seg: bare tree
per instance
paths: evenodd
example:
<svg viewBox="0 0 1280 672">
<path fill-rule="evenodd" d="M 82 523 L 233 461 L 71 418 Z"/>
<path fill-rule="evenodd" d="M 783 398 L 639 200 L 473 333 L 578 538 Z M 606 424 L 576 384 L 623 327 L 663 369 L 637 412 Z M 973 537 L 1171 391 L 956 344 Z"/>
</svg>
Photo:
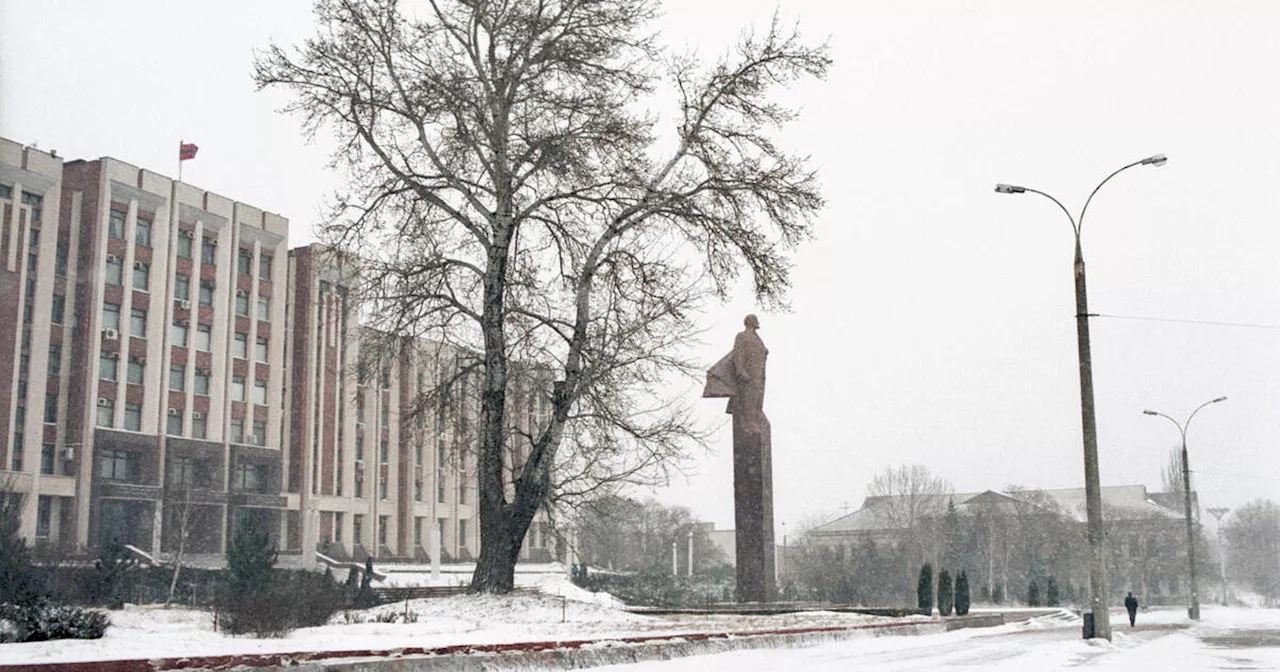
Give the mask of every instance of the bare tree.
<svg viewBox="0 0 1280 672">
<path fill-rule="evenodd" d="M 911 585 L 910 578 L 918 567 L 930 557 L 927 546 L 933 536 L 925 527 L 928 520 L 941 518 L 949 500 L 944 496 L 952 492 L 951 486 L 946 480 L 935 476 L 922 464 L 887 468 L 874 477 L 868 487 L 864 508 L 874 508 L 891 528 L 901 531 L 900 541 L 903 561 L 904 585 Z"/>
<path fill-rule="evenodd" d="M 333 160 L 351 175 L 323 238 L 361 258 L 369 318 L 381 329 L 410 338 L 431 337 L 475 353 L 479 381 L 478 472 L 481 551 L 471 586 L 474 591 L 509 592 L 519 547 L 537 508 L 563 498 L 590 495 L 606 484 L 658 478 L 702 434 L 693 428 L 685 402 L 671 398 L 663 386 L 671 374 L 697 371 L 677 354 L 693 332 L 693 317 L 709 296 L 722 296 L 743 265 L 751 272 L 758 301 L 768 306 L 781 304 L 789 284 L 788 252 L 811 235 L 811 218 L 823 203 L 807 160 L 786 153 L 771 137 L 795 112 L 770 100 L 772 91 L 803 76 L 823 76 L 829 64 L 825 46 L 811 47 L 775 22 L 762 34 L 746 33 L 735 51 L 706 68 L 691 56 L 669 56 L 645 30 L 660 8 L 654 0 L 429 0 L 420 18 L 407 15 L 395 0 L 318 0 L 319 33 L 291 52 L 274 45 L 255 59 L 258 86 L 287 88 L 308 133 L 330 130 L 342 144 Z M 510 377 L 514 362 L 534 362 L 554 379 L 547 418 L 520 438 L 523 463 L 519 473 L 504 479 L 504 456 L 508 455 Z M 669 133 L 661 134 L 657 118 L 642 111 L 662 85 L 679 101 Z"/>
<path fill-rule="evenodd" d="M 1161 472 L 1162 483 L 1164 492 L 1180 494 L 1184 492 L 1184 480 L 1183 467 L 1180 447 L 1175 447 L 1170 449 L 1167 460 Z"/>
<path fill-rule="evenodd" d="M 175 532 L 177 545 L 174 561 L 174 565 L 168 593 L 164 604 L 167 608 L 174 598 L 184 560 L 191 529 L 191 519 L 194 506 L 192 499 L 192 488 L 190 483 L 186 483 L 176 492 L 171 491 L 171 496 L 166 505 L 174 507 L 172 521 L 176 526 Z"/>
</svg>

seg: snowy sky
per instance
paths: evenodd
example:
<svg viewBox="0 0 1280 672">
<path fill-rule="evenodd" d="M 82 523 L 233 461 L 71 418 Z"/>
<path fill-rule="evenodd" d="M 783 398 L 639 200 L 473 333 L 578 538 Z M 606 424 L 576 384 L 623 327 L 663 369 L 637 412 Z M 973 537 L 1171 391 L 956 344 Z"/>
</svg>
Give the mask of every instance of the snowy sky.
<svg viewBox="0 0 1280 672">
<path fill-rule="evenodd" d="M 1098 317 L 1092 324 L 1102 483 L 1160 485 L 1159 471 L 1179 435 L 1169 422 L 1141 415 L 1145 407 L 1183 417 L 1204 400 L 1230 397 L 1197 416 L 1188 437 L 1202 505 L 1237 507 L 1255 497 L 1280 498 L 1280 393 L 1273 381 L 1280 379 L 1280 165 L 1280 89 L 1274 86 L 1280 66 L 1280 6 L 1266 2 L 937 0 L 933 1 L 701 0 L 669 3 L 661 28 L 670 45 L 715 57 L 748 25 L 764 23 L 775 7 L 817 41 L 829 35 L 836 63 L 827 82 L 800 85 L 786 94 L 805 114 L 783 139 L 818 165 L 830 203 L 817 224 L 817 240 L 798 252 L 790 314 L 761 314 L 762 336 L 771 350 L 767 410 L 774 428 L 775 520 L 790 525 L 859 505 L 871 476 L 888 466 L 919 461 L 964 491 L 1006 486 L 1081 487 L 1083 480 L 1069 225 L 1064 215 L 1043 197 L 994 194 L 995 182 L 1022 184 L 1052 193 L 1077 212 L 1094 185 L 1114 169 L 1157 152 L 1169 155 L 1167 166 L 1135 168 L 1109 183 L 1092 204 L 1083 235 L 1092 311 L 1107 315 L 1263 325 L 1255 328 Z M 201 145 L 199 157 L 185 166 L 185 180 L 289 217 L 294 245 L 308 243 L 323 200 L 338 182 L 325 168 L 327 147 L 305 144 L 295 120 L 275 113 L 284 100 L 278 93 L 255 93 L 250 77 L 252 50 L 273 41 L 292 45 L 314 32 L 309 2 L 116 0 L 0 0 L 0 135 L 76 157 L 112 156 L 172 175 L 181 138 Z M 697 456 L 692 473 L 658 494 L 728 528 L 733 520 L 729 428 L 723 427 L 715 454 Z M 744 314 L 756 310 L 747 291 L 705 317 L 708 366 L 729 348 Z M 707 423 L 723 420 L 723 401 L 700 402 Z"/>
</svg>

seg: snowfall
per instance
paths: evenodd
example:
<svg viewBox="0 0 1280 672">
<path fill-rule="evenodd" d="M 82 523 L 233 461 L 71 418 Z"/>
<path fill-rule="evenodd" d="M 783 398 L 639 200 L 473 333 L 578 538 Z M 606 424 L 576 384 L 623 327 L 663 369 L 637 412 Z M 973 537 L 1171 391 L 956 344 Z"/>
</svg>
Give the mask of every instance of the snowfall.
<svg viewBox="0 0 1280 672">
<path fill-rule="evenodd" d="M 338 612 L 327 626 L 300 629 L 281 639 L 234 637 L 215 631 L 212 613 L 192 609 L 126 605 L 125 609 L 110 612 L 111 626 L 101 640 L 74 640 L 0 645 L 0 665 L 314 651 L 393 650 L 398 648 L 542 641 L 603 640 L 626 637 L 822 628 L 892 622 L 896 619 L 820 611 L 773 616 L 703 615 L 643 615 L 625 611 L 625 606 L 607 594 L 589 592 L 571 584 L 557 565 L 550 565 L 517 573 L 517 585 L 538 591 L 503 597 L 462 595 L 389 604 L 365 611 Z M 1081 667 L 1093 670 L 1280 670 L 1280 609 L 1205 607 L 1202 621 L 1192 624 L 1182 609 L 1156 609 L 1140 613 L 1137 628 L 1130 628 L 1121 609 L 1112 613 L 1113 641 L 1080 639 L 1080 618 L 1068 609 L 1028 619 L 1010 610 L 1007 625 L 934 634 L 859 637 L 799 648 L 751 649 L 595 669 L 649 672 L 703 672 L 707 669 L 762 670 L 801 669 L 811 672 L 860 668 L 901 672 L 961 668 L 1001 671 L 1054 670 Z M 428 574 L 400 570 L 386 580 L 396 586 L 461 581 L 465 567 L 433 582 Z M 401 614 L 400 623 L 369 622 L 386 611 Z M 406 609 L 416 617 L 416 622 L 402 622 Z"/>
</svg>

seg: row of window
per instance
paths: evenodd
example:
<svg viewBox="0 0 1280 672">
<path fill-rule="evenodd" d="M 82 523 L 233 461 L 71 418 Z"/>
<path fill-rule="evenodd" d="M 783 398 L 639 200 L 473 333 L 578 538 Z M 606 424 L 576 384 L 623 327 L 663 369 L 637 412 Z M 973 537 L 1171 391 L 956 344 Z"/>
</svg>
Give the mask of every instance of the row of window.
<svg viewBox="0 0 1280 672">
<path fill-rule="evenodd" d="M 331 543 L 343 544 L 343 531 L 345 514 L 341 512 L 334 512 Z M 381 546 L 387 544 L 390 516 L 383 515 L 378 518 L 378 542 Z M 353 535 L 357 543 L 363 543 L 364 514 L 352 514 Z M 420 547 L 424 546 L 423 532 L 425 517 L 414 517 L 414 544 Z M 464 548 L 467 544 L 468 521 L 464 519 L 458 521 L 458 532 L 457 545 Z M 436 522 L 440 540 L 445 539 L 445 528 L 448 520 L 440 517 Z"/>
<path fill-rule="evenodd" d="M 136 483 L 141 481 L 141 456 L 138 452 L 122 450 L 100 450 L 98 460 L 100 477 L 106 480 Z M 169 460 L 169 483 L 175 487 L 210 487 L 213 481 L 209 460 L 176 455 Z M 239 491 L 266 492 L 269 481 L 269 466 L 246 461 L 240 461 L 232 472 L 232 488 Z"/>
<path fill-rule="evenodd" d="M 125 240 L 127 212 L 112 208 L 109 213 L 108 228 L 108 237 L 116 239 Z M 140 216 L 135 219 L 134 238 L 137 244 L 146 247 L 152 247 L 153 219 Z M 191 259 L 194 245 L 194 236 L 190 231 L 182 230 L 178 233 L 177 257 Z M 202 264 L 209 265 L 216 264 L 217 239 L 205 236 L 201 240 Z M 237 270 L 240 275 L 251 275 L 254 254 L 251 249 L 239 248 L 237 260 Z M 273 259 L 271 255 L 258 254 L 258 272 L 261 279 L 270 279 Z M 38 202 L 33 207 L 32 221 L 39 221 L 39 207 Z M 39 197 L 23 192 L 23 199 L 25 204 L 29 196 Z"/>
<path fill-rule="evenodd" d="M 121 323 L 121 305 L 112 303 L 103 303 L 102 328 L 119 330 Z M 145 335 L 147 326 L 148 310 L 133 308 L 130 312 L 130 334 L 137 337 Z M 196 326 L 195 348 L 201 351 L 211 351 L 211 325 L 200 324 Z M 236 332 L 233 337 L 232 356 L 241 359 L 248 359 L 248 333 Z M 171 325 L 170 337 L 174 345 L 188 347 L 189 325 L 179 322 Z M 270 337 L 259 336 L 255 338 L 254 359 L 260 362 L 269 362 Z M 59 317 L 55 322 L 60 322 L 62 309 L 58 309 Z"/>
<path fill-rule="evenodd" d="M 266 422 L 254 420 L 249 426 L 250 433 L 246 434 L 245 418 L 233 418 L 230 422 L 230 442 L 260 446 L 266 446 Z M 115 400 L 103 398 L 98 400 L 96 424 L 98 427 L 115 428 Z M 142 408 L 140 404 L 125 403 L 123 429 L 131 431 L 141 431 Z M 186 412 L 172 408 L 166 419 L 166 434 L 173 436 L 184 436 Z M 191 414 L 190 438 L 208 439 L 207 414 L 196 412 Z"/>
</svg>

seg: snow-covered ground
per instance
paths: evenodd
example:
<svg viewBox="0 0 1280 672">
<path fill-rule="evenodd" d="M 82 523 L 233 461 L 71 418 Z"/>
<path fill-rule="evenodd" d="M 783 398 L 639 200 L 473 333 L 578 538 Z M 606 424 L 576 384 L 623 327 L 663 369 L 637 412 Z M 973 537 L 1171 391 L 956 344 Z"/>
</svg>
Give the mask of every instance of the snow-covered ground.
<svg viewBox="0 0 1280 672">
<path fill-rule="evenodd" d="M 375 623 L 373 617 L 388 612 L 404 614 L 405 603 L 390 604 L 367 611 L 339 612 L 328 626 L 301 629 L 282 639 L 231 637 L 214 631 L 212 613 L 185 609 L 132 606 L 110 613 L 112 625 L 103 639 L 0 645 L 0 664 L 35 663 L 313 651 L 385 650 L 401 648 L 536 641 L 559 641 L 710 632 L 740 632 L 850 626 L 897 620 L 833 612 L 811 612 L 773 616 L 697 615 L 652 616 L 628 613 L 612 596 L 588 592 L 572 584 L 555 565 L 518 572 L 517 585 L 536 587 L 541 593 L 501 597 L 464 595 L 408 602 L 417 622 Z M 740 651 L 606 669 L 636 672 L 701 672 L 706 669 L 805 669 L 809 671 L 868 669 L 904 672 L 958 668 L 1004 671 L 1053 670 L 1079 666 L 1101 670 L 1280 669 L 1280 610 L 1204 607 L 1204 621 L 1189 627 L 1184 610 L 1164 610 L 1141 613 L 1136 630 L 1128 627 L 1122 611 L 1113 612 L 1114 643 L 1081 641 L 1079 617 L 1067 611 L 1001 627 L 916 636 L 862 638 L 804 648 Z M 430 582 L 428 568 L 424 571 L 390 571 L 388 582 L 397 585 L 445 584 L 466 571 L 446 571 L 439 582 Z"/>
<path fill-rule="evenodd" d="M 608 594 L 589 592 L 571 583 L 562 571 L 524 571 L 516 575 L 517 586 L 536 587 L 542 594 L 520 594 L 503 597 L 462 595 L 409 601 L 408 608 L 416 617 L 416 622 L 378 623 L 369 621 L 383 612 L 405 613 L 404 601 L 363 611 L 339 612 L 327 626 L 300 629 L 281 639 L 233 637 L 214 631 L 211 612 L 151 606 L 130 606 L 110 613 L 112 625 L 101 640 L 72 640 L 0 645 L 0 663 L 49 663 L 118 659 L 155 658 L 311 651 L 387 650 L 405 647 L 432 647 L 465 644 L 488 644 L 530 641 L 556 641 L 701 632 L 734 632 L 851 625 L 893 621 L 889 619 L 824 611 L 778 616 L 655 616 L 627 613 L 620 602 Z M 421 585 L 405 572 L 390 573 L 395 585 Z"/>
<path fill-rule="evenodd" d="M 1113 612 L 1113 642 L 1080 640 L 1080 619 L 1068 613 L 990 629 L 961 630 L 950 633 L 909 637 L 857 639 L 804 648 L 742 651 L 636 664 L 591 668 L 601 672 L 704 672 L 707 668 L 745 671 L 802 669 L 806 672 L 827 672 L 862 669 L 890 672 L 933 672 L 955 668 L 1002 672 L 1048 671 L 1081 668 L 1103 672 L 1234 670 L 1280 670 L 1280 610 L 1268 609 L 1205 607 L 1201 622 L 1190 626 L 1184 610 L 1164 610 L 1139 614 L 1137 628 L 1130 629 L 1123 611 Z"/>
</svg>

